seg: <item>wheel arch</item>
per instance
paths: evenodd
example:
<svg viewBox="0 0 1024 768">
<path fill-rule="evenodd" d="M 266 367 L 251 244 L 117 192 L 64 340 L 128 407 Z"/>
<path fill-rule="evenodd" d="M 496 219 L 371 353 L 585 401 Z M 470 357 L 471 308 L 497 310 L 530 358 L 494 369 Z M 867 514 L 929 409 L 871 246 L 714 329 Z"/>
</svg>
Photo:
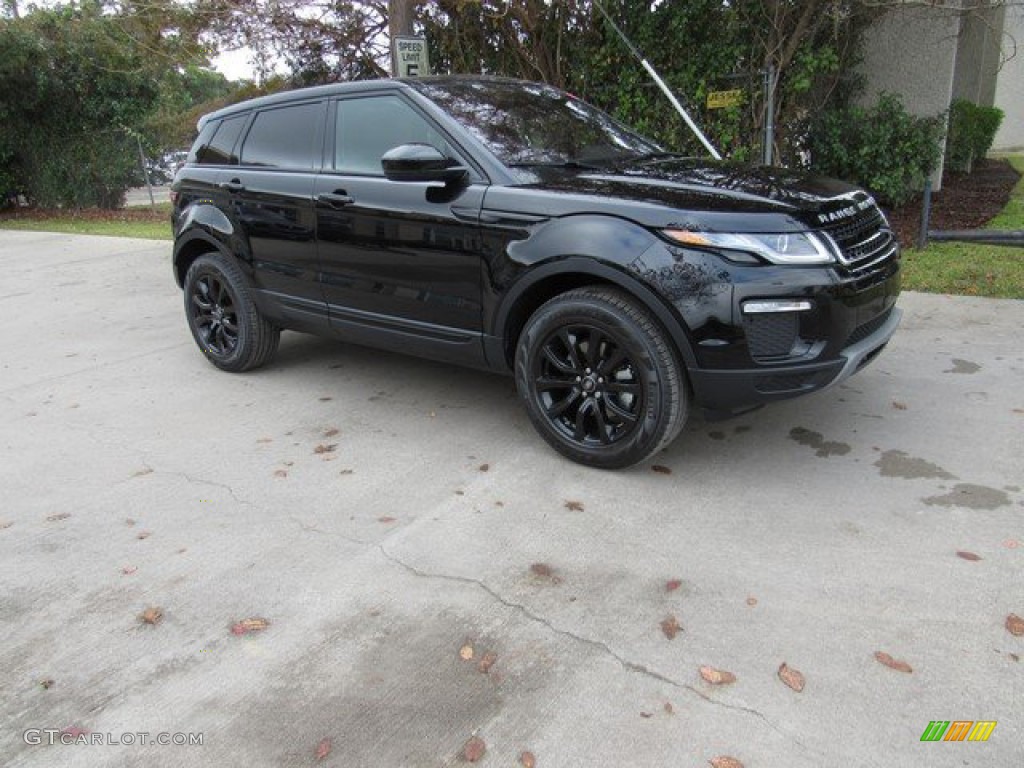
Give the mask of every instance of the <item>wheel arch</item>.
<svg viewBox="0 0 1024 768">
<path fill-rule="evenodd" d="M 185 238 L 180 238 L 175 248 L 173 259 L 174 277 L 179 288 L 183 288 L 185 279 L 189 269 L 196 259 L 205 254 L 213 252 L 217 252 L 228 258 L 234 258 L 232 253 L 223 243 L 201 231 L 194 231 L 191 235 Z"/>
<path fill-rule="evenodd" d="M 670 307 L 653 291 L 635 278 L 613 266 L 584 257 L 569 257 L 534 268 L 509 291 L 495 316 L 494 333 L 501 340 L 503 364 L 512 367 L 519 338 L 530 316 L 543 304 L 552 298 L 567 291 L 588 285 L 607 285 L 623 291 L 652 313 L 668 334 L 687 369 L 695 366 L 696 360 L 685 326 Z"/>
</svg>

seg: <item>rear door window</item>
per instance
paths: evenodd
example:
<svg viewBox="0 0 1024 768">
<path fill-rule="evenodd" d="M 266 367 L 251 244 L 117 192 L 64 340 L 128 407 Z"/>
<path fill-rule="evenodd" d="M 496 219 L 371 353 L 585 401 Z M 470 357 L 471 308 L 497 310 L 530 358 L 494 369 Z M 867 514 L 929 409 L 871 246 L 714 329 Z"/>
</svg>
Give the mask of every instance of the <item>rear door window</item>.
<svg viewBox="0 0 1024 768">
<path fill-rule="evenodd" d="M 322 125 L 324 117 L 324 102 L 316 102 L 264 110 L 257 114 L 242 146 L 240 162 L 244 164 L 293 170 L 311 170 L 319 167 L 321 151 L 318 140 L 322 135 Z"/>
</svg>

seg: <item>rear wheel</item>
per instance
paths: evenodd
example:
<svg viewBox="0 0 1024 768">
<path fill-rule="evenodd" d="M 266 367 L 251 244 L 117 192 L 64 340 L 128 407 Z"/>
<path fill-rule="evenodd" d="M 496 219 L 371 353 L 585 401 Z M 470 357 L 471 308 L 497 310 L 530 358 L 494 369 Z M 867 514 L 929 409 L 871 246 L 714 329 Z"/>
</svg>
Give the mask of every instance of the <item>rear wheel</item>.
<svg viewBox="0 0 1024 768">
<path fill-rule="evenodd" d="M 232 261 L 217 252 L 198 257 L 189 268 L 184 283 L 184 296 L 185 310 L 190 330 L 199 348 L 211 363 L 226 371 L 241 372 L 262 366 L 272 358 L 278 347 L 280 330 L 261 315 L 254 301 L 249 284 L 240 270 Z"/>
<path fill-rule="evenodd" d="M 686 420 L 688 397 L 682 368 L 663 329 L 646 309 L 625 293 L 613 288 L 594 286 L 570 291 L 547 302 L 532 315 L 520 337 L 516 357 L 516 383 L 534 426 L 554 448 L 576 462 L 603 468 L 622 468 L 641 462 L 668 445 L 678 434 Z"/>
</svg>

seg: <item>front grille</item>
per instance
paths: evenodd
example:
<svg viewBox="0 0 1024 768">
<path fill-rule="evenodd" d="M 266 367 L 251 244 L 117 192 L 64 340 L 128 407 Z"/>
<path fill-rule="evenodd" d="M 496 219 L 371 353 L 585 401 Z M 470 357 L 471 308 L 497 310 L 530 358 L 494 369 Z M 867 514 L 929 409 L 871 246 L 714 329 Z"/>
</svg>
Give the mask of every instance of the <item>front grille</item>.
<svg viewBox="0 0 1024 768">
<path fill-rule="evenodd" d="M 873 206 L 847 220 L 825 227 L 825 231 L 830 235 L 840 249 L 842 263 L 852 271 L 858 273 L 863 273 L 882 264 L 895 256 L 897 249 L 896 239 L 878 208 Z"/>
<path fill-rule="evenodd" d="M 844 348 L 854 344 L 870 336 L 883 326 L 890 316 L 892 309 L 890 308 L 873 319 L 856 328 L 849 336 L 844 344 Z"/>
</svg>

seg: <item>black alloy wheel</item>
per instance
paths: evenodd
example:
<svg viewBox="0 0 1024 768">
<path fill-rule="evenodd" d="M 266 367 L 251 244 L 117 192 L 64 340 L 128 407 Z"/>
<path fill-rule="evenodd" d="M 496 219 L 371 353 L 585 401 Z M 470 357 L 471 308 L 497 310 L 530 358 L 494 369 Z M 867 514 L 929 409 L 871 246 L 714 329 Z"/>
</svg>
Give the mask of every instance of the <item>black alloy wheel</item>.
<svg viewBox="0 0 1024 768">
<path fill-rule="evenodd" d="M 639 426 L 645 398 L 642 383 L 626 349 L 604 330 L 592 325 L 567 325 L 559 328 L 542 343 L 531 365 L 531 372 L 539 403 L 549 421 L 565 436 L 580 444 L 594 446 L 609 445 L 625 438 Z"/>
<path fill-rule="evenodd" d="M 279 342 L 280 330 L 261 315 L 254 301 L 252 291 L 244 275 L 233 261 L 219 253 L 210 253 L 196 258 L 187 272 L 184 284 L 184 298 L 186 317 L 195 342 L 210 362 L 226 371 L 241 372 L 262 366 L 273 357 Z"/>
<path fill-rule="evenodd" d="M 201 339 L 201 344 L 209 349 L 212 355 L 219 357 L 229 357 L 236 349 L 238 342 L 238 322 L 235 301 L 222 278 L 214 273 L 207 273 L 199 277 L 192 287 L 191 300 L 194 326 Z"/>
<path fill-rule="evenodd" d="M 552 446 L 575 461 L 597 467 L 616 468 L 629 466 L 650 457 L 674 439 L 686 421 L 687 391 L 681 367 L 664 331 L 644 308 L 619 290 L 595 286 L 575 290 L 552 299 L 535 312 L 521 334 L 516 360 L 516 382 L 535 427 Z"/>
</svg>

